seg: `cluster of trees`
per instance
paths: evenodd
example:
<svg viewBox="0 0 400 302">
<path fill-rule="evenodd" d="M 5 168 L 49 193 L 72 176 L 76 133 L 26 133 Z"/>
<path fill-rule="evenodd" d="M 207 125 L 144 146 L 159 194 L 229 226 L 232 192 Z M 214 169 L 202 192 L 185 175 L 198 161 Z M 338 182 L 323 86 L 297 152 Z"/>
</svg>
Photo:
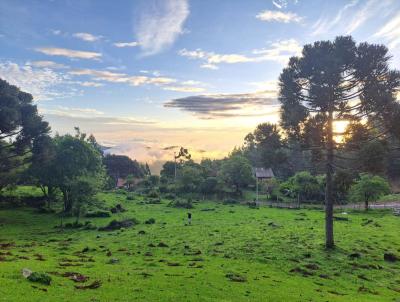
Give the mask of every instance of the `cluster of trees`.
<svg viewBox="0 0 400 302">
<path fill-rule="evenodd" d="M 103 147 L 99 145 L 93 135 L 88 136 L 77 127 L 75 135 L 60 135 L 50 136 L 50 127 L 37 112 L 37 107 L 33 103 L 31 95 L 21 91 L 16 87 L 0 79 L 0 192 L 7 186 L 23 183 L 34 184 L 41 188 L 49 206 L 51 201 L 56 201 L 60 196 L 62 200 L 64 213 L 74 214 L 79 218 L 84 207 L 95 201 L 94 195 L 106 186 L 114 188 L 117 178 L 142 178 L 150 173 L 148 165 L 142 165 L 126 156 L 103 154 Z"/>
<path fill-rule="evenodd" d="M 178 163 L 169 161 L 164 164 L 160 174 L 160 183 L 159 187 L 161 192 L 169 192 L 185 194 L 199 194 L 204 197 L 233 195 L 240 196 L 245 188 L 254 183 L 252 168 L 248 159 L 238 152 L 234 151 L 227 158 L 220 160 L 203 159 L 200 163 L 196 163 L 190 159 L 185 161 L 182 160 Z"/>
</svg>

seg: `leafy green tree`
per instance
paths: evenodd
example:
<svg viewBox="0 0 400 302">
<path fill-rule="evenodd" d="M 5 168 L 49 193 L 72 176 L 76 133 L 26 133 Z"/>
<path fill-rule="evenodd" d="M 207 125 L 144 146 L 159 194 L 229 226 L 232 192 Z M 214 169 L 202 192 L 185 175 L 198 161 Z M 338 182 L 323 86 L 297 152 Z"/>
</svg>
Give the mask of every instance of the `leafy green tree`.
<svg viewBox="0 0 400 302">
<path fill-rule="evenodd" d="M 57 136 L 55 138 L 56 154 L 54 159 L 54 163 L 51 167 L 51 172 L 53 175 L 56 187 L 59 188 L 63 195 L 64 205 L 64 212 L 71 213 L 73 209 L 74 203 L 77 199 L 75 197 L 76 187 L 76 183 L 80 181 L 83 177 L 86 182 L 85 186 L 88 187 L 89 180 L 92 179 L 91 183 L 97 183 L 99 188 L 105 179 L 105 171 L 102 163 L 102 159 L 101 155 L 91 144 L 80 138 L 69 135 Z"/>
<path fill-rule="evenodd" d="M 0 172 L 0 188 L 9 183 L 16 175 L 16 170 L 30 162 L 31 158 L 30 154 L 37 139 L 47 134 L 50 129 L 47 122 L 43 121 L 41 116 L 38 114 L 36 105 L 33 104 L 33 98 L 30 94 L 23 92 L 15 86 L 11 85 L 0 78 Z"/>
<path fill-rule="evenodd" d="M 388 182 L 383 178 L 379 176 L 363 173 L 365 174 L 361 174 L 360 179 L 356 181 L 354 185 L 351 186 L 350 191 L 350 200 L 354 202 L 365 202 L 365 209 L 368 210 L 369 206 L 369 202 L 375 201 L 383 195 L 390 193 L 390 188 Z"/>
<path fill-rule="evenodd" d="M 128 187 L 129 190 L 135 183 L 135 179 L 134 175 L 130 174 L 128 175 L 127 175 L 125 179 L 125 183 Z"/>
<path fill-rule="evenodd" d="M 220 176 L 225 183 L 229 186 L 234 186 L 236 194 L 241 195 L 242 193 L 242 189 L 246 187 L 250 184 L 254 182 L 254 179 L 251 165 L 248 159 L 241 155 L 234 155 L 229 157 L 223 161 L 221 167 Z"/>
<path fill-rule="evenodd" d="M 146 166 L 141 165 L 135 160 L 130 159 L 128 156 L 122 155 L 107 154 L 103 159 L 103 162 L 106 168 L 107 172 L 114 180 L 116 184 L 118 178 L 125 178 L 129 175 L 132 175 L 137 178 L 142 178 L 147 175 Z"/>
<path fill-rule="evenodd" d="M 310 130 L 316 128 L 322 135 L 317 145 L 312 147 L 321 150 L 326 168 L 326 213 L 325 217 L 326 235 L 326 248 L 334 248 L 333 217 L 333 205 L 334 199 L 333 182 L 335 150 L 337 145 L 334 139 L 334 121 L 343 120 L 351 120 L 362 115 L 376 120 L 388 129 L 400 135 L 396 130 L 396 121 L 400 116 L 400 105 L 396 101 L 396 93 L 400 86 L 400 73 L 389 68 L 388 64 L 389 60 L 388 49 L 382 45 L 374 45 L 366 43 L 356 44 L 351 37 L 338 37 L 333 41 L 320 41 L 304 46 L 301 57 L 292 57 L 280 76 L 281 124 L 289 136 L 301 136 L 304 132 L 305 126 L 314 118 L 319 117 L 319 123 L 315 126 L 310 126 Z"/>
<path fill-rule="evenodd" d="M 43 136 L 38 139 L 32 151 L 32 163 L 27 172 L 27 173 L 36 185 L 40 187 L 48 203 L 48 207 L 50 207 L 50 202 L 55 199 L 55 195 L 57 187 L 57 184 L 54 173 L 55 169 L 56 148 L 55 141 L 48 136 Z"/>
<path fill-rule="evenodd" d="M 184 164 L 177 175 L 176 184 L 176 185 L 179 191 L 183 193 L 195 193 L 199 191 L 200 184 L 201 184 L 203 180 L 202 173 L 201 169 L 197 166 L 189 165 L 185 164 L 185 166 Z"/>
<path fill-rule="evenodd" d="M 218 185 L 219 185 L 217 177 L 208 177 L 204 179 L 203 180 L 200 185 L 200 191 L 203 195 L 205 197 L 215 194 L 218 190 Z"/>
<path fill-rule="evenodd" d="M 172 181 L 174 179 L 175 171 L 175 163 L 172 161 L 168 161 L 166 162 L 165 162 L 160 173 L 161 177 Z M 179 170 L 180 166 L 178 165 L 177 169 Z"/>
</svg>

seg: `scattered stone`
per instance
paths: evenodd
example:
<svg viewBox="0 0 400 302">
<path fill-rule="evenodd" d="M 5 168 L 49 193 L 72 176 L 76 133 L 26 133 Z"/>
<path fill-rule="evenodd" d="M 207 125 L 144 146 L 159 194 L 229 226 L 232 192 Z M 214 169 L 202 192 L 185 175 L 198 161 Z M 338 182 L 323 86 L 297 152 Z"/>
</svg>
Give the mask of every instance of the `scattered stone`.
<svg viewBox="0 0 400 302">
<path fill-rule="evenodd" d="M 246 277 L 235 273 L 229 273 L 225 275 L 230 281 L 237 282 L 245 282 L 247 281 Z"/>
<path fill-rule="evenodd" d="M 180 266 L 180 264 L 176 262 L 167 262 L 167 265 L 170 266 L 176 266 L 174 267 L 179 266 Z"/>
<path fill-rule="evenodd" d="M 127 210 L 123 208 L 121 204 L 118 204 L 114 207 L 113 207 L 110 209 L 111 213 L 115 214 L 116 213 L 121 213 L 126 211 Z"/>
<path fill-rule="evenodd" d="M 66 277 L 73 281 L 78 283 L 85 282 L 90 278 L 82 274 L 75 272 L 66 272 L 61 275 L 64 277 Z"/>
<path fill-rule="evenodd" d="M 319 268 L 319 266 L 318 265 L 314 263 L 309 263 L 311 264 L 307 264 L 304 266 L 308 269 L 313 270 L 318 270 Z"/>
<path fill-rule="evenodd" d="M 93 218 L 97 217 L 98 218 L 102 218 L 111 217 L 111 213 L 109 211 L 103 210 L 99 210 L 97 211 L 89 212 L 84 216 L 88 218 Z"/>
<path fill-rule="evenodd" d="M 384 260 L 388 262 L 395 262 L 399 260 L 400 260 L 400 258 L 396 255 L 393 253 L 384 253 Z"/>
<path fill-rule="evenodd" d="M 95 280 L 95 281 L 88 285 L 84 285 L 78 286 L 80 285 L 75 285 L 75 288 L 78 289 L 96 289 L 100 287 L 101 285 L 101 281 L 99 280 Z"/>
<path fill-rule="evenodd" d="M 147 220 L 146 219 L 145 224 L 155 224 L 155 222 L 156 222 L 154 218 L 151 218 Z"/>
<path fill-rule="evenodd" d="M 163 247 L 169 247 L 166 243 L 162 242 L 161 242 L 156 246 L 161 247 L 165 248 Z"/>
<path fill-rule="evenodd" d="M 110 259 L 107 263 L 110 264 L 114 264 L 119 263 L 119 259 L 115 258 Z"/>
<path fill-rule="evenodd" d="M 303 268 L 299 267 L 296 267 L 290 270 L 291 273 L 299 273 L 303 276 L 306 277 L 314 275 L 314 273 L 307 270 Z"/>
<path fill-rule="evenodd" d="M 136 219 L 132 218 L 134 219 L 128 219 L 120 221 L 115 220 L 111 221 L 108 225 L 104 227 L 101 227 L 97 230 L 102 231 L 109 231 L 118 230 L 122 228 L 127 228 L 135 225 L 139 223 Z"/>
<path fill-rule="evenodd" d="M 143 235 L 147 233 L 143 230 L 141 230 L 137 233 L 140 235 Z"/>
<path fill-rule="evenodd" d="M 357 252 L 349 254 L 349 258 L 354 259 L 356 258 L 360 258 L 361 256 L 361 254 Z"/>
</svg>

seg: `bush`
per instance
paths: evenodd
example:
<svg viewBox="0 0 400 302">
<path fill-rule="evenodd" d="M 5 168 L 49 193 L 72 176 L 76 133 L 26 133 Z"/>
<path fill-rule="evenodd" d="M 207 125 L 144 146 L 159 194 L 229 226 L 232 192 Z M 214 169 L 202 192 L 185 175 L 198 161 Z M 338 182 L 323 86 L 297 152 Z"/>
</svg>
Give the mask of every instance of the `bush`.
<svg viewBox="0 0 400 302">
<path fill-rule="evenodd" d="M 351 186 L 350 191 L 350 200 L 353 202 L 365 202 L 365 209 L 367 210 L 369 206 L 369 202 L 372 202 L 377 200 L 382 196 L 390 193 L 390 189 L 389 184 L 385 179 L 379 176 L 375 176 L 368 174 L 361 174 L 360 179 L 356 181 L 354 185 Z"/>
<path fill-rule="evenodd" d="M 128 196 L 127 194 L 126 200 L 133 201 L 131 200 L 135 200 L 135 196 L 133 194 L 129 194 Z"/>
<path fill-rule="evenodd" d="M 164 195 L 165 200 L 166 199 L 173 200 L 176 198 L 176 194 L 172 193 L 168 193 Z"/>
<path fill-rule="evenodd" d="M 159 204 L 161 203 L 161 199 L 159 198 L 151 198 L 147 199 L 146 203 L 149 204 Z"/>
<path fill-rule="evenodd" d="M 237 204 L 240 202 L 236 199 L 230 198 L 228 198 L 224 200 L 223 203 L 223 204 L 227 205 L 232 204 Z"/>
<path fill-rule="evenodd" d="M 86 213 L 85 217 L 90 218 L 100 217 L 104 218 L 107 217 L 111 217 L 111 213 L 109 211 L 105 210 L 98 210 L 96 211 L 91 211 L 87 213 Z"/>
<path fill-rule="evenodd" d="M 118 204 L 116 205 L 110 209 L 111 213 L 115 214 L 116 213 L 121 213 L 126 211 L 127 210 L 123 208 L 121 204 Z"/>
<path fill-rule="evenodd" d="M 158 192 L 154 190 L 151 190 L 147 195 L 147 197 L 152 198 L 160 198 L 160 196 Z"/>
<path fill-rule="evenodd" d="M 26 278 L 30 281 L 33 282 L 42 283 L 40 284 L 50 285 L 51 281 L 52 280 L 50 276 L 44 273 L 37 272 L 33 272 Z"/>
<path fill-rule="evenodd" d="M 147 220 L 146 219 L 145 224 L 154 224 L 156 222 L 154 218 L 151 218 Z"/>
<path fill-rule="evenodd" d="M 193 204 L 192 204 L 191 200 L 174 200 L 176 201 L 171 201 L 168 205 L 168 206 L 178 208 L 186 208 L 188 209 L 193 208 Z"/>
<path fill-rule="evenodd" d="M 117 230 L 122 228 L 126 228 L 139 224 L 139 221 L 137 219 L 133 218 L 129 219 L 126 219 L 121 221 L 113 220 L 112 220 L 107 226 L 98 228 L 99 231 L 108 231 Z"/>
</svg>

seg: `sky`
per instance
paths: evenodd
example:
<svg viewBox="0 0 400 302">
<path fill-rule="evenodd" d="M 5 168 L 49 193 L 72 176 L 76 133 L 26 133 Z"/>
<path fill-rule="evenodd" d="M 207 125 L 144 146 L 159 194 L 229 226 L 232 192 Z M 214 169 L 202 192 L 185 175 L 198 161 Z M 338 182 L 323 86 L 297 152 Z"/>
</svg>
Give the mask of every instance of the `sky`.
<svg viewBox="0 0 400 302">
<path fill-rule="evenodd" d="M 244 136 L 262 122 L 279 122 L 279 104 L 277 100 L 277 83 L 279 75 L 291 56 L 299 55 L 304 44 L 319 40 L 333 39 L 337 35 L 352 35 L 357 42 L 383 43 L 387 45 L 392 56 L 391 66 L 400 69 L 400 0 L 342 0 L 334 1 L 312 0 L 126 0 L 113 1 L 86 0 L 0 0 L 0 77 L 32 94 L 40 112 L 50 124 L 53 134 L 73 133 L 74 126 L 79 126 L 82 132 L 93 133 L 100 143 L 111 148 L 109 152 L 126 155 L 148 164 L 156 171 L 164 161 L 173 159 L 173 151 L 182 146 L 188 148 L 194 159 L 225 157 L 234 147 L 242 145 Z"/>
</svg>

